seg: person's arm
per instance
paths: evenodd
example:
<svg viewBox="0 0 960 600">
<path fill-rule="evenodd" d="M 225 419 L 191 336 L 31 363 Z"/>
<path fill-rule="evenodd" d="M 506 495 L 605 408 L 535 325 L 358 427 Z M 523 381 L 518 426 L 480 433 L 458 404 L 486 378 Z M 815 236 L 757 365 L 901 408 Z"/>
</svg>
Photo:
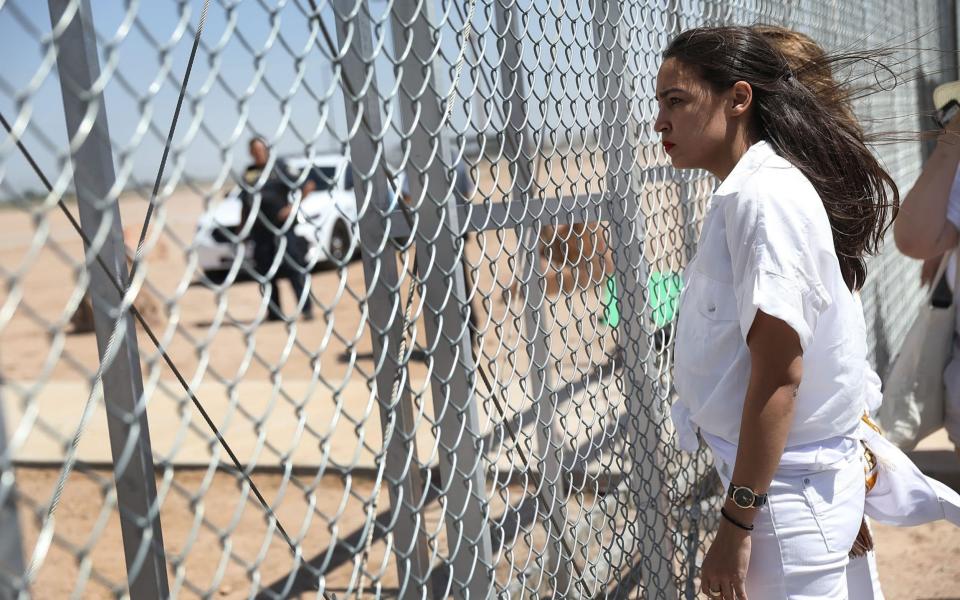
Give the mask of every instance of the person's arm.
<svg viewBox="0 0 960 600">
<path fill-rule="evenodd" d="M 758 311 L 747 339 L 751 357 L 751 373 L 744 405 L 736 461 L 731 480 L 733 484 L 750 488 L 759 494 L 766 494 L 778 467 L 794 417 L 796 393 L 802 376 L 802 350 L 798 334 L 784 321 Z M 735 525 L 725 518 L 721 518 L 717 535 L 702 565 L 702 576 L 705 582 L 704 589 L 732 586 L 734 590 L 724 589 L 725 597 L 732 597 L 747 598 L 744 587 L 750 555 L 750 532 Z M 758 508 L 741 509 L 728 497 L 723 507 L 726 513 L 745 526 L 752 526 Z"/>
<path fill-rule="evenodd" d="M 894 222 L 894 237 L 898 249 L 907 256 L 919 259 L 929 259 L 938 256 L 955 247 L 959 241 L 957 227 L 947 219 L 951 191 L 960 159 L 960 118 L 955 118 L 939 137 L 936 147 L 924 166 L 915 184 L 903 199 L 899 213 Z"/>
<path fill-rule="evenodd" d="M 737 456 L 732 478 L 733 484 L 749 487 L 759 493 L 766 493 L 779 464 L 793 420 L 796 394 L 802 375 L 802 350 L 798 334 L 784 321 L 759 311 L 747 339 L 747 343 L 751 357 L 751 373 L 744 405 Z M 725 506 L 731 514 L 742 518 L 746 524 L 752 523 L 757 509 L 740 509 L 729 499 Z"/>
<path fill-rule="evenodd" d="M 254 165 L 250 165 L 244 172 L 241 178 L 239 197 L 241 204 L 241 210 L 240 221 L 232 231 L 238 235 L 247 225 L 250 218 L 257 219 L 259 210 L 262 208 L 262 199 L 255 207 L 254 203 L 258 201 L 255 198 L 255 193 L 248 188 L 253 188 L 261 175 L 261 170 Z"/>
<path fill-rule="evenodd" d="M 307 179 L 301 189 L 300 204 L 306 199 L 306 197 L 316 189 L 316 185 L 313 180 Z M 295 204 L 289 201 L 286 205 L 280 208 L 278 212 L 278 219 L 285 222 L 294 208 Z"/>
<path fill-rule="evenodd" d="M 752 489 L 758 494 L 766 494 L 794 425 L 796 394 L 802 375 L 804 350 L 811 347 L 820 317 L 834 301 L 825 287 L 820 257 L 832 243 L 831 231 L 818 223 L 820 215 L 811 209 L 819 199 L 809 188 L 785 185 L 773 171 L 763 171 L 743 185 L 736 197 L 727 199 L 718 207 L 724 220 L 727 246 L 731 259 L 733 289 L 739 314 L 740 332 L 750 355 L 751 367 L 740 418 L 737 452 L 730 483 Z M 702 568 L 704 590 L 722 588 L 726 599 L 747 600 L 743 588 L 751 551 L 750 533 L 721 515 L 717 536 L 707 553 Z M 759 509 L 740 509 L 729 499 L 724 506 L 724 513 L 749 530 Z"/>
<path fill-rule="evenodd" d="M 308 178 L 305 182 L 301 189 L 301 201 L 305 199 L 310 194 L 314 192 L 316 188 L 316 184 L 313 179 Z"/>
<path fill-rule="evenodd" d="M 308 177 L 300 189 L 301 193 L 300 200 L 301 204 L 316 188 L 315 181 Z M 277 215 L 279 221 L 286 221 L 290 215 L 294 207 L 294 203 L 288 200 L 288 203 L 279 209 Z M 278 168 L 282 168 L 286 177 L 291 180 L 297 179 L 284 162 L 282 165 L 278 165 Z"/>
</svg>

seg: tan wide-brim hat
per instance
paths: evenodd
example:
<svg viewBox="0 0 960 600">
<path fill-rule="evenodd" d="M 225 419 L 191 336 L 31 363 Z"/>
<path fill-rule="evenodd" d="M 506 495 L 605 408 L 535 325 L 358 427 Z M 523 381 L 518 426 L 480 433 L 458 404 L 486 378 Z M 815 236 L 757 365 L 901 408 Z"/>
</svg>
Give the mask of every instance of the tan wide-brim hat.
<svg viewBox="0 0 960 600">
<path fill-rule="evenodd" d="M 960 103 L 960 80 L 939 85 L 933 92 L 933 99 L 936 109 L 941 109 L 952 99 Z"/>
</svg>

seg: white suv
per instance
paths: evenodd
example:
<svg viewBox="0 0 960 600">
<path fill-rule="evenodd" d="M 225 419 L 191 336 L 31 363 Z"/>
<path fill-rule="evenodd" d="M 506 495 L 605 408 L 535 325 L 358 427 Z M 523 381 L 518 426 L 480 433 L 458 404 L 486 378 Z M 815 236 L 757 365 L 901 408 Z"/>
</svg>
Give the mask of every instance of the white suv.
<svg viewBox="0 0 960 600">
<path fill-rule="evenodd" d="M 301 203 L 293 232 L 306 240 L 308 247 L 307 260 L 310 265 L 340 265 L 352 259 L 358 247 L 358 237 L 356 203 L 349 161 L 341 155 L 316 156 L 312 162 L 306 157 L 291 158 L 285 162 L 292 172 L 299 173 L 309 165 L 311 169 L 309 177 L 317 187 Z M 235 263 L 239 241 L 234 233 L 241 220 L 241 190 L 238 185 L 220 202 L 201 215 L 197 228 L 195 245 L 200 268 L 208 278 L 216 282 L 223 281 Z M 248 239 L 243 242 L 243 263 L 248 269 L 240 268 L 237 277 L 246 278 L 253 270 L 253 241 Z"/>
</svg>

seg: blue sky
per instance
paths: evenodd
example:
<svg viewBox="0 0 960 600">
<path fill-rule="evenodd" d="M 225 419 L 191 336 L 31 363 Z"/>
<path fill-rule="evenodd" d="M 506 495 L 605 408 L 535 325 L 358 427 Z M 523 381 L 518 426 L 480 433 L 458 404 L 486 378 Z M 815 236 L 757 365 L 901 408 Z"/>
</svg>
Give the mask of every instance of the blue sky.
<svg viewBox="0 0 960 600">
<path fill-rule="evenodd" d="M 274 141 L 281 154 L 303 153 L 309 144 L 316 151 L 340 151 L 345 133 L 343 102 L 324 40 L 311 42 L 305 0 L 213 0 L 176 136 L 174 159 L 165 172 L 177 180 L 181 171 L 200 182 L 240 170 L 247 160 L 246 142 L 255 132 Z M 102 70 L 111 73 L 105 91 L 115 162 L 126 184 L 153 185 L 203 0 L 90 0 L 99 38 Z M 588 1 L 517 0 L 523 33 L 523 62 L 528 75 L 530 130 L 552 130 L 557 141 L 597 130 L 601 116 L 594 87 L 595 61 Z M 61 97 L 55 64 L 45 57 L 51 28 L 46 0 L 8 0 L 0 11 L 0 109 L 7 118 L 30 117 L 25 140 L 48 175 L 60 174 L 66 145 Z M 669 38 L 666 27 L 687 28 L 709 17 L 751 24 L 759 13 L 757 0 L 730 3 L 702 0 L 648 0 L 631 6 L 627 61 L 633 77 L 632 109 L 642 142 L 652 141 L 655 104 L 652 94 L 659 53 Z M 459 94 L 446 134 L 471 138 L 502 131 L 499 96 L 491 91 L 500 75 L 497 33 L 492 28 L 493 0 L 479 0 L 472 22 L 475 36 L 458 83 Z M 862 31 L 868 16 L 863 10 L 822 10 L 822 3 L 800 0 L 795 3 L 765 4 L 765 21 L 791 20 L 829 47 L 837 41 L 832 34 L 841 22 L 848 32 L 873 37 L 873 31 Z M 376 62 L 379 93 L 394 98 L 383 105 L 393 116 L 393 127 L 384 135 L 388 149 L 396 156 L 399 125 L 386 0 L 369 0 L 381 48 Z M 440 26 L 438 93 L 446 95 L 451 81 L 467 0 L 433 0 Z M 4 139 L 0 137 L 0 199 L 39 187 L 39 182 Z M 905 23 L 907 33 L 931 31 L 930 14 L 915 23 Z M 328 1 L 319 0 L 330 34 L 336 34 Z M 668 4 L 678 13 L 678 19 L 668 18 Z"/>
<path fill-rule="evenodd" d="M 275 140 L 281 154 L 299 153 L 311 142 L 317 151 L 338 151 L 345 130 L 343 105 L 322 38 L 310 48 L 310 31 L 302 11 L 308 6 L 306 0 L 213 0 L 175 139 L 175 147 L 190 142 L 166 171 L 173 178 L 180 169 L 197 180 L 211 180 L 227 166 L 235 172 L 246 162 L 246 142 L 254 132 Z M 203 0 L 90 0 L 100 43 L 102 70 L 113 73 L 105 90 L 109 124 L 118 171 L 132 173 L 128 183 L 153 184 Z M 570 3 L 559 0 L 524 0 L 520 4 L 524 22 L 524 63 L 531 72 L 531 127 L 575 132 L 598 126 L 590 76 L 594 59 L 590 41 L 588 3 Z M 25 140 L 47 173 L 57 175 L 66 144 L 60 91 L 55 65 L 50 69 L 43 42 L 51 28 L 46 2 L 41 0 L 10 0 L 0 14 L 0 50 L 7 59 L 0 71 L 0 108 L 9 120 L 17 116 L 18 100 L 41 72 L 46 74 L 29 96 L 30 122 Z M 476 136 L 487 112 L 494 115 L 487 132 L 500 130 L 498 100 L 489 90 L 498 75 L 496 37 L 491 29 L 492 3 L 480 0 L 473 21 L 478 51 L 470 50 L 458 87 L 463 96 L 457 103 L 448 132 Z M 462 21 L 457 11 L 467 4 L 437 0 L 438 18 L 443 19 L 439 82 L 441 93 L 449 89 Z M 0 159 L 4 174 L 0 197 L 40 186 L 21 159 L 8 151 Z M 394 53 L 388 25 L 374 34 L 385 39 L 377 74 L 381 94 L 393 89 L 394 74 L 388 56 Z M 665 42 L 665 34 L 651 30 L 637 40 L 635 66 Z M 386 1 L 372 0 L 373 19 L 385 22 Z M 654 22 L 662 11 L 653 1 L 638 18 Z M 302 54 L 303 80 L 297 85 L 297 56 Z M 652 115 L 652 104 L 637 107 L 643 119 Z M 395 130 L 386 136 L 390 149 L 399 145 Z M 328 29 L 335 36 L 331 11 L 326 9 Z M 200 99 L 201 120 L 190 99 Z M 652 88 L 652 76 L 643 78 L 642 86 Z M 479 70 L 468 66 L 482 58 Z M 536 2 L 537 12 L 529 11 L 531 1 Z"/>
<path fill-rule="evenodd" d="M 257 55 L 271 40 L 270 16 L 258 2 L 244 2 L 227 11 L 219 2 L 213 1 L 203 35 L 204 47 L 196 59 L 174 144 L 191 139 L 188 149 L 182 155 L 180 165 L 196 178 L 212 178 L 225 162 L 242 163 L 245 159 L 245 142 L 254 132 L 276 138 L 283 118 L 280 106 L 296 78 L 295 55 L 304 53 L 309 33 L 307 23 L 292 1 L 277 13 L 282 34 L 263 55 Z M 179 82 L 185 69 L 202 2 L 149 1 L 128 3 L 111 0 L 93 0 L 92 8 L 101 50 L 101 70 L 114 72 L 105 91 L 109 125 L 117 163 L 131 166 L 134 180 L 152 182 L 158 167 L 164 139 L 175 108 Z M 51 25 L 45 1 L 19 0 L 0 12 L 0 50 L 6 58 L 1 72 L 4 86 L 0 93 L 0 108 L 9 120 L 16 115 L 17 100 L 9 94 L 11 87 L 22 95 L 47 61 L 40 36 L 49 36 Z M 314 134 L 319 122 L 318 103 L 305 90 L 306 86 L 325 92 L 331 87 L 331 66 L 320 51 L 306 52 L 303 84 L 289 101 L 289 127 L 277 140 L 281 150 L 292 152 L 310 140 L 320 147 L 337 148 L 331 136 Z M 46 171 L 59 172 L 53 145 L 62 153 L 66 140 L 59 83 L 54 67 L 30 96 L 31 120 L 25 140 Z M 32 176 L 22 172 L 23 162 L 6 155 L 6 184 L 15 188 L 36 186 Z M 202 129 L 191 98 L 202 97 Z M 262 65 L 264 79 L 250 92 L 258 64 Z M 339 110 L 339 117 L 333 126 L 342 125 L 342 103 L 338 100 L 329 111 Z M 212 55 L 217 53 L 216 78 L 212 78 Z M 220 148 L 235 138 L 234 147 Z"/>
</svg>

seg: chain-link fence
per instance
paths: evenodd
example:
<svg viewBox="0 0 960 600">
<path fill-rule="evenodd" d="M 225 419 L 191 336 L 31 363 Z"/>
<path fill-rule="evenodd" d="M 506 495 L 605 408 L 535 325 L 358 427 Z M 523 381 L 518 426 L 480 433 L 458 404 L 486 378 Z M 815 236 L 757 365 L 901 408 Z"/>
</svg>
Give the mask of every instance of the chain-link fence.
<svg viewBox="0 0 960 600">
<path fill-rule="evenodd" d="M 513 1 L 248 0 L 117 2 L 8 0 L 0 3 L 0 109 L 9 133 L 0 141 L 0 448 L 0 557 L 4 597 L 398 597 L 695 597 L 697 566 L 715 524 L 719 490 L 706 453 L 687 456 L 675 449 L 668 419 L 675 303 L 713 182 L 705 174 L 673 171 L 652 130 L 659 53 L 673 34 L 700 23 L 775 23 L 795 27 L 832 49 L 894 45 L 896 87 L 857 102 L 869 125 L 892 131 L 918 131 L 932 84 L 957 72 L 954 3 L 931 0 L 811 0 Z M 889 246 L 875 261 L 864 296 L 873 357 L 882 371 L 896 350 L 919 294 L 917 268 Z M 877 148 L 901 185 L 909 185 L 921 166 L 921 143 L 906 141 Z"/>
</svg>

